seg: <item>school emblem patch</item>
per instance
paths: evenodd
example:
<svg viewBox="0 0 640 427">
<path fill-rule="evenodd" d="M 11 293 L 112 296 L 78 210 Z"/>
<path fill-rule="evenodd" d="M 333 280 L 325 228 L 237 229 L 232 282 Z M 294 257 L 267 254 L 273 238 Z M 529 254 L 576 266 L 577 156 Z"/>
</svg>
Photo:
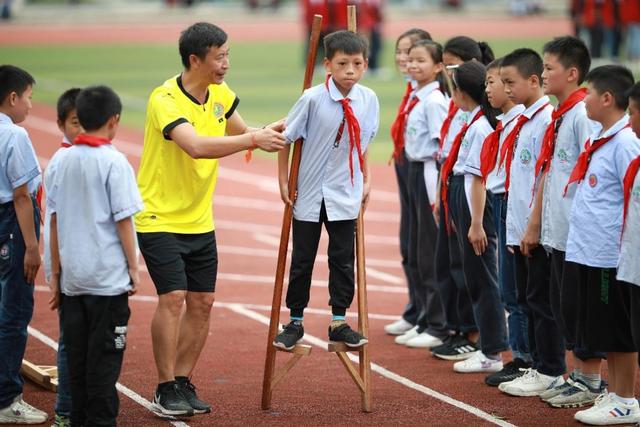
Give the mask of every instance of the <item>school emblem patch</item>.
<svg viewBox="0 0 640 427">
<path fill-rule="evenodd" d="M 461 143 L 461 148 L 466 148 L 464 149 L 468 148 L 469 144 L 469 140 L 467 138 L 463 138 L 462 142 Z"/>
<path fill-rule="evenodd" d="M 9 245 L 6 243 L 0 247 L 0 259 L 6 260 L 8 259 L 10 254 Z"/>
<path fill-rule="evenodd" d="M 562 149 L 562 148 L 558 150 L 558 152 L 557 156 L 560 163 L 567 163 L 568 161 L 568 154 L 565 149 Z"/>
<path fill-rule="evenodd" d="M 219 119 L 224 115 L 224 107 L 222 104 L 218 103 L 214 103 L 213 110 L 214 116 Z"/>
<path fill-rule="evenodd" d="M 531 161 L 532 157 L 531 152 L 527 149 L 526 148 L 522 150 L 520 154 L 520 160 L 523 165 L 528 165 Z"/>
<path fill-rule="evenodd" d="M 593 188 L 596 187 L 598 180 L 596 175 L 594 174 L 590 174 L 588 178 L 588 180 L 589 186 Z"/>
<path fill-rule="evenodd" d="M 640 201 L 640 186 L 639 186 L 632 188 L 631 196 L 636 202 Z"/>
</svg>

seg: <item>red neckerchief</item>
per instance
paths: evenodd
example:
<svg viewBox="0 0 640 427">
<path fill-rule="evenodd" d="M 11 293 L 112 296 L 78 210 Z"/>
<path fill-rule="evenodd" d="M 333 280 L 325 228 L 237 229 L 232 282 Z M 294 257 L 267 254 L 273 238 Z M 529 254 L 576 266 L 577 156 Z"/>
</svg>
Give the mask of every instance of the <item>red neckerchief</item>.
<svg viewBox="0 0 640 427">
<path fill-rule="evenodd" d="M 390 129 L 391 136 L 394 144 L 394 150 L 392 156 L 397 162 L 404 148 L 404 130 L 406 123 L 406 118 L 408 114 L 404 115 L 412 90 L 411 82 L 407 82 L 407 85 L 398 109 L 396 117 L 393 122 Z"/>
<path fill-rule="evenodd" d="M 629 127 L 629 123 L 608 137 L 596 139 L 592 144 L 590 139 L 585 142 L 585 150 L 580 154 L 564 190 L 563 196 L 566 196 L 569 185 L 573 183 L 582 181 L 587 171 L 591 159 L 594 153 L 613 138 L 621 131 Z"/>
<path fill-rule="evenodd" d="M 460 148 L 463 139 L 469 127 L 484 115 L 484 114 L 481 108 L 475 115 L 470 122 L 464 124 L 453 142 L 451 150 L 447 158 L 442 167 L 441 174 L 441 192 L 442 202 L 445 208 L 445 218 L 447 229 L 450 233 L 449 214 L 448 216 L 449 209 L 447 196 L 448 192 L 448 179 L 458 158 Z"/>
<path fill-rule="evenodd" d="M 562 116 L 585 98 L 587 90 L 588 89 L 582 88 L 575 91 L 552 112 L 552 120 L 545 132 L 539 157 L 535 166 L 535 176 L 537 177 L 541 171 L 544 172 L 548 172 L 554 152 L 557 135 L 556 128 L 557 122 Z"/>
<path fill-rule="evenodd" d="M 443 123 L 441 128 L 439 146 L 440 144 L 440 153 L 442 153 L 443 147 L 453 119 L 459 109 L 451 99 L 449 106 L 447 115 Z"/>
<path fill-rule="evenodd" d="M 344 120 L 337 134 L 341 136 L 344 124 L 345 121 L 346 123 L 349 135 L 349 142 L 350 146 L 349 153 L 349 163 L 351 182 L 353 186 L 353 151 L 356 149 L 358 157 L 360 171 L 363 172 L 364 160 L 361 148 L 360 131 L 359 123 L 350 105 L 351 100 L 348 98 L 343 98 L 338 101 L 342 105 L 344 116 Z M 327 90 L 329 90 L 329 80 L 331 76 L 328 73 L 325 83 Z"/>
<path fill-rule="evenodd" d="M 532 119 L 541 111 L 550 104 L 547 102 L 535 111 L 530 118 L 522 114 L 519 116 L 516 124 L 503 143 L 500 152 L 499 166 L 502 167 L 506 158 L 506 165 L 505 170 L 506 174 L 505 185 L 505 193 L 509 191 L 510 181 L 510 170 L 511 164 L 515 151 L 517 141 L 521 130 L 525 123 Z"/>
<path fill-rule="evenodd" d="M 400 159 L 403 151 L 404 150 L 405 140 L 404 136 L 408 117 L 412 110 L 420 100 L 417 96 L 414 96 L 408 104 L 405 109 L 400 116 L 396 118 L 396 122 L 394 122 L 395 127 L 393 130 L 397 133 L 393 136 L 394 148 L 393 157 L 397 162 Z"/>
<path fill-rule="evenodd" d="M 98 147 L 102 145 L 110 145 L 111 141 L 105 138 L 88 135 L 83 133 L 78 135 L 74 141 L 74 145 L 87 145 L 93 147 Z"/>
<path fill-rule="evenodd" d="M 624 225 L 626 221 L 631 192 L 637 173 L 640 168 L 640 156 L 638 156 L 630 163 L 624 178 L 623 183 L 624 204 L 623 223 L 622 230 L 624 230 Z"/>
<path fill-rule="evenodd" d="M 494 131 L 486 137 L 482 145 L 480 157 L 481 165 L 480 169 L 483 183 L 486 183 L 487 177 L 495 167 L 497 161 L 497 157 L 499 149 L 499 141 L 502 132 L 506 126 L 499 120 Z M 507 124 L 511 123 L 516 117 L 513 117 Z"/>
<path fill-rule="evenodd" d="M 61 148 L 68 148 L 72 146 L 73 144 L 66 142 L 67 141 L 62 141 L 61 144 Z"/>
</svg>

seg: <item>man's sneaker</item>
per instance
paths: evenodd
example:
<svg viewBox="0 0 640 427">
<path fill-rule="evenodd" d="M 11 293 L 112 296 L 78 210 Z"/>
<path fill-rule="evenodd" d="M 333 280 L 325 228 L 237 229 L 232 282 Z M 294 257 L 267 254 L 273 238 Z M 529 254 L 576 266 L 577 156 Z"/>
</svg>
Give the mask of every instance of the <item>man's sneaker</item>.
<svg viewBox="0 0 640 427">
<path fill-rule="evenodd" d="M 48 415 L 44 412 L 33 407 L 22 400 L 22 395 L 18 395 L 14 400 L 12 404 L 7 407 L 0 409 L 0 424 L 41 424 L 47 421 Z"/>
<path fill-rule="evenodd" d="M 536 370 L 531 368 L 525 371 L 524 375 L 512 381 L 500 385 L 499 389 L 505 393 L 515 396 L 537 396 L 549 388 L 553 388 L 565 382 L 564 378 L 562 376 L 554 377 L 541 374 Z"/>
<path fill-rule="evenodd" d="M 511 381 L 523 375 L 525 370 L 531 367 L 531 364 L 519 358 L 515 358 L 515 359 L 508 363 L 499 371 L 491 374 L 485 377 L 485 384 L 492 386 L 497 386 L 502 383 Z"/>
<path fill-rule="evenodd" d="M 152 409 L 157 415 L 172 416 L 190 416 L 194 414 L 194 409 L 180 391 L 179 385 L 175 381 L 171 384 L 166 386 L 161 390 L 156 391 L 152 405 Z"/>
<path fill-rule="evenodd" d="M 481 351 L 477 351 L 468 359 L 457 362 L 453 365 L 453 371 L 461 373 L 478 373 L 495 372 L 500 371 L 503 367 L 502 360 L 494 360 L 486 357 Z"/>
<path fill-rule="evenodd" d="M 597 425 L 631 424 L 640 422 L 640 409 L 637 399 L 632 405 L 628 405 L 611 398 L 606 392 L 597 398 L 595 403 L 591 408 L 577 412 L 574 416 L 575 420 L 579 421 L 586 424 Z"/>
<path fill-rule="evenodd" d="M 585 406 L 594 403 L 596 399 L 604 390 L 603 386 L 597 389 L 593 389 L 579 380 L 573 382 L 573 385 L 561 393 L 552 398 L 547 400 L 547 403 L 551 406 L 557 408 L 575 408 Z"/>
<path fill-rule="evenodd" d="M 50 427 L 71 427 L 71 424 L 70 417 L 62 415 L 56 413 L 54 417 L 54 419 L 53 423 Z"/>
<path fill-rule="evenodd" d="M 411 348 L 430 348 L 438 346 L 443 344 L 443 341 L 437 337 L 433 336 L 426 332 L 423 332 L 408 340 L 405 345 Z"/>
<path fill-rule="evenodd" d="M 553 387 L 549 388 L 540 394 L 539 396 L 542 401 L 547 402 L 552 399 L 569 389 L 574 385 L 574 378 L 572 373 L 563 384 L 561 383 Z"/>
<path fill-rule="evenodd" d="M 403 334 L 398 336 L 394 339 L 395 344 L 405 345 L 411 339 L 419 335 L 418 330 L 417 332 L 418 327 L 416 326 L 410 329 Z"/>
<path fill-rule="evenodd" d="M 384 330 L 387 334 L 394 335 L 401 335 L 414 327 L 415 326 L 411 324 L 402 318 L 395 322 L 385 325 Z"/>
<path fill-rule="evenodd" d="M 465 360 L 473 356 L 473 355 L 478 349 L 476 345 L 468 340 L 465 335 L 458 335 L 449 341 L 449 345 L 437 347 L 432 349 L 432 354 L 436 357 L 446 360 Z"/>
<path fill-rule="evenodd" d="M 196 392 L 196 388 L 191 382 L 189 378 L 185 377 L 177 377 L 176 382 L 178 386 L 180 392 L 190 405 L 193 409 L 194 413 L 197 414 L 207 413 L 211 412 L 211 406 L 202 400 L 198 399 Z"/>
<path fill-rule="evenodd" d="M 346 322 L 334 328 L 329 327 L 328 334 L 329 336 L 329 340 L 337 342 L 344 342 L 348 346 L 354 348 L 360 347 L 368 343 L 367 338 L 352 329 Z"/>
<path fill-rule="evenodd" d="M 301 341 L 304 335 L 304 329 L 301 321 L 292 321 L 288 324 L 284 326 L 283 331 L 276 336 L 273 342 L 273 346 L 287 350 L 292 350 L 297 343 Z"/>
</svg>

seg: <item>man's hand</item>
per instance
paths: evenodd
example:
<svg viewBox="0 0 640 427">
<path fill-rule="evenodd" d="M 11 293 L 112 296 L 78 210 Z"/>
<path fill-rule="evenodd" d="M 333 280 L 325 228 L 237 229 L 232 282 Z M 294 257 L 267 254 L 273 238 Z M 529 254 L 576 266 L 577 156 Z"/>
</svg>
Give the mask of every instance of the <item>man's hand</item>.
<svg viewBox="0 0 640 427">
<path fill-rule="evenodd" d="M 255 146 L 260 149 L 267 152 L 276 152 L 285 147 L 286 143 L 286 140 L 283 134 L 274 130 L 269 128 L 265 128 L 257 131 L 252 135 L 252 141 Z"/>
<path fill-rule="evenodd" d="M 131 284 L 132 288 L 128 291 L 128 296 L 134 295 L 137 291 L 140 283 L 139 272 L 138 267 L 136 266 L 134 267 L 130 267 L 128 270 L 129 275 L 131 280 Z"/>
<path fill-rule="evenodd" d="M 473 247 L 476 256 L 481 256 L 487 248 L 488 242 L 485 232 L 481 224 L 474 224 L 472 223 L 469 230 L 468 235 L 469 241 Z"/>
<path fill-rule="evenodd" d="M 39 249 L 37 245 L 35 246 L 27 247 L 25 253 L 24 262 L 25 281 L 31 285 L 34 281 L 39 268 L 41 264 L 41 259 Z"/>
<path fill-rule="evenodd" d="M 532 252 L 535 248 L 539 246 L 540 238 L 540 225 L 529 222 L 526 230 L 522 240 L 520 244 L 520 249 L 522 254 L 527 257 L 532 257 Z"/>
<path fill-rule="evenodd" d="M 285 129 L 286 128 L 285 123 L 286 118 L 284 118 L 265 126 L 265 128 L 270 129 L 276 132 L 282 133 Z"/>
</svg>

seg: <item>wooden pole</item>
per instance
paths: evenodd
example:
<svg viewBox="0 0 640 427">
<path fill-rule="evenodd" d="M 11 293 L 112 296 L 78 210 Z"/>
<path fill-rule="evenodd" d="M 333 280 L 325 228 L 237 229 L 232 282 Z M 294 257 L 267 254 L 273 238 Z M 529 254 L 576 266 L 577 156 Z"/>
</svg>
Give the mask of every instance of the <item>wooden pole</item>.
<svg viewBox="0 0 640 427">
<path fill-rule="evenodd" d="M 270 409 L 272 393 L 272 382 L 274 373 L 276 350 L 272 344 L 277 334 L 280 314 L 284 276 L 285 272 L 287 251 L 292 220 L 292 206 L 285 204 L 282 226 L 275 281 L 273 295 L 265 364 L 262 395 L 262 410 Z M 303 85 L 303 91 L 311 86 L 321 28 L 322 16 L 316 14 L 313 21 Z M 298 173 L 301 157 L 302 141 L 300 138 L 294 145 L 289 177 L 289 199 L 295 201 L 297 187 Z"/>
</svg>

